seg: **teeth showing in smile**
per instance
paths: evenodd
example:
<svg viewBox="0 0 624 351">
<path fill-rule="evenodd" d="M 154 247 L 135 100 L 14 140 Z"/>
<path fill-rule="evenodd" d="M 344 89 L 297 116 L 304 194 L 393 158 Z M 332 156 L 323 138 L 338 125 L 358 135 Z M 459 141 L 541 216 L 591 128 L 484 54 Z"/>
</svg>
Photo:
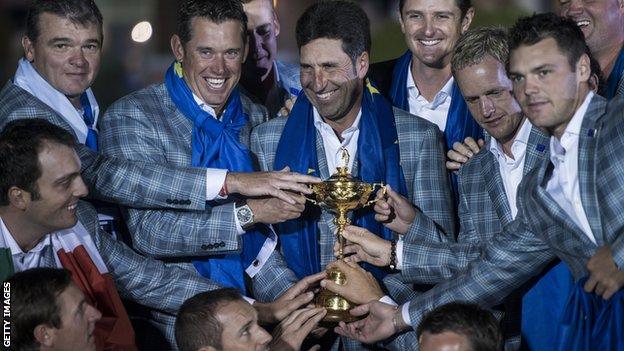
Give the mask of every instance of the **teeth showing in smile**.
<svg viewBox="0 0 624 351">
<path fill-rule="evenodd" d="M 331 92 L 321 93 L 317 93 L 317 97 L 321 100 L 327 100 L 332 96 L 335 91 L 329 91 Z"/>
<path fill-rule="evenodd" d="M 590 23 L 590 21 L 588 20 L 578 20 L 577 22 L 576 20 L 576 24 L 580 27 L 583 27 L 589 25 Z"/>
<path fill-rule="evenodd" d="M 72 211 L 76 209 L 77 205 L 78 204 L 73 204 L 75 205 L 71 205 L 67 207 L 68 212 L 69 211 Z"/>
<path fill-rule="evenodd" d="M 222 88 L 225 82 L 225 79 L 207 78 L 205 79 L 209 86 L 214 89 L 218 89 Z"/>
<path fill-rule="evenodd" d="M 419 40 L 420 43 L 426 46 L 432 46 L 437 44 L 441 42 L 442 41 L 438 39 L 436 40 Z"/>
</svg>

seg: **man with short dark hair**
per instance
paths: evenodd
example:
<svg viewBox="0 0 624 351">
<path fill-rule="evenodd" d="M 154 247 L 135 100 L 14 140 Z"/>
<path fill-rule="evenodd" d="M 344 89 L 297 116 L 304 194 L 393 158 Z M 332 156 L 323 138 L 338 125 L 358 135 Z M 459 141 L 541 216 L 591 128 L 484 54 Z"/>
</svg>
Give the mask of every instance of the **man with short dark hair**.
<svg viewBox="0 0 624 351">
<path fill-rule="evenodd" d="M 227 193 L 247 195 L 274 195 L 289 201 L 294 201 L 282 189 L 301 191 L 306 187 L 296 182 L 303 181 L 301 177 L 284 172 L 259 174 L 228 172 L 224 169 L 207 169 L 203 167 L 176 166 L 135 160 L 131 162 L 120 158 L 107 157 L 97 153 L 99 107 L 90 87 L 97 76 L 101 60 L 103 39 L 102 16 L 93 0 L 34 0 L 29 8 L 26 23 L 26 33 L 22 39 L 25 57 L 20 60 L 15 75 L 0 92 L 0 131 L 10 121 L 27 118 L 43 118 L 63 128 L 73 134 L 78 142 L 76 148 L 83 166 L 82 175 L 90 188 L 92 195 L 100 199 L 132 206 L 152 208 L 168 208 L 187 211 L 205 211 L 206 201 L 224 197 Z M 234 250 L 238 248 L 236 235 L 210 237 L 206 235 L 204 243 L 227 241 Z"/>
<path fill-rule="evenodd" d="M 4 284 L 9 284 L 11 291 L 10 305 L 11 317 L 11 330 L 10 349 L 17 351 L 37 350 L 41 351 L 66 350 L 70 349 L 87 351 L 96 350 L 96 345 L 94 331 L 96 322 L 100 320 L 102 314 L 86 300 L 85 295 L 72 281 L 71 273 L 65 269 L 45 268 L 33 268 L 16 274 L 6 280 Z"/>
<path fill-rule="evenodd" d="M 602 70 L 602 76 L 605 80 L 605 86 L 598 92 L 609 100 L 618 95 L 624 95 L 624 0 L 598 0 L 594 1 L 570 0 L 567 1 L 558 1 L 558 13 L 575 21 L 582 31 L 593 56 L 598 62 Z"/>
<path fill-rule="evenodd" d="M 510 56 L 508 70 L 515 96 L 523 111 L 535 126 L 545 129 L 550 136 L 550 158 L 542 161 L 526 176 L 518 190 L 518 215 L 487 246 L 480 259 L 466 270 L 406 304 L 398 313 L 391 307 L 376 303 L 358 307 L 353 313 L 371 312 L 366 319 L 340 328 L 341 333 L 371 342 L 416 325 L 425 311 L 437 305 L 456 300 L 467 300 L 490 306 L 502 300 L 508 293 L 541 270 L 553 257 L 558 257 L 567 264 L 576 281 L 562 315 L 554 349 L 571 349 L 581 341 L 591 349 L 612 349 L 623 342 L 622 328 L 608 328 L 606 320 L 618 315 L 624 296 L 624 237 L 621 230 L 624 220 L 619 204 L 624 190 L 624 160 L 621 156 L 624 100 L 616 97 L 608 106 L 605 99 L 591 92 L 591 64 L 590 53 L 581 31 L 573 21 L 550 14 L 541 14 L 519 20 L 510 32 Z M 607 304 L 603 299 L 615 299 Z"/>
<path fill-rule="evenodd" d="M 257 312 L 243 297 L 237 289 L 225 288 L 199 294 L 187 300 L 180 309 L 176 322 L 176 340 L 180 351 L 217 351 L 255 350 L 294 351 L 299 350 L 304 339 L 323 317 L 326 311 L 322 308 L 315 308 L 309 307 L 294 311 L 276 328 L 274 339 L 258 322 Z"/>
<path fill-rule="evenodd" d="M 63 267 L 73 272 L 75 282 L 87 297 L 88 301 L 102 310 L 105 323 L 96 326 L 96 336 L 99 347 L 117 347 L 123 350 L 136 350 L 133 329 L 121 300 L 120 295 L 150 308 L 174 315 L 183 301 L 199 292 L 218 288 L 220 286 L 177 266 L 166 267 L 162 262 L 140 256 L 124 244 L 115 240 L 100 228 L 94 208 L 80 199 L 88 195 L 88 191 L 80 175 L 81 163 L 75 151 L 75 139 L 69 132 L 44 120 L 38 119 L 23 119 L 10 122 L 0 134 L 0 263 L 0 280 L 17 272 L 36 267 Z M 173 321 L 169 327 L 173 330 Z"/>
<path fill-rule="evenodd" d="M 454 208 L 443 163 L 443 146 L 439 131 L 433 124 L 390 105 L 365 79 L 368 69 L 371 44 L 369 21 L 364 11 L 356 4 L 345 1 L 332 1 L 314 4 L 307 9 L 297 22 L 297 41 L 300 52 L 302 86 L 305 94 L 299 96 L 289 116 L 279 117 L 255 128 L 252 134 L 252 149 L 257 156 L 263 170 L 280 169 L 286 165 L 299 172 L 328 178 L 337 171 L 337 167 L 346 167 L 352 174 L 369 183 L 385 183 L 406 196 L 419 210 L 415 215 L 413 236 L 455 238 Z M 336 240 L 332 213 L 311 208 L 301 217 L 277 226 L 281 244 L 281 252 L 291 270 L 290 281 L 283 279 L 284 275 L 275 270 L 273 279 L 287 286 L 298 278 L 324 270 L 334 260 L 333 247 Z M 369 208 L 356 212 L 353 221 L 388 240 L 397 240 L 400 247 L 402 238 L 375 221 L 373 209 Z M 361 303 L 382 298 L 378 291 L 360 295 L 352 302 Z M 265 288 L 266 284 L 257 284 L 256 291 L 261 290 L 260 299 L 270 300 L 276 293 Z M 368 266 L 378 279 L 385 275 L 384 271 Z M 361 347 L 345 341 L 347 347 Z M 345 150 L 350 157 L 345 161 Z"/>
<path fill-rule="evenodd" d="M 248 19 L 247 29 L 249 36 L 249 54 L 243 65 L 243 71 L 240 84 L 249 95 L 259 103 L 265 106 L 269 113 L 269 118 L 275 118 L 287 99 L 297 96 L 301 90 L 298 65 L 283 61 L 277 60 L 277 38 L 280 32 L 280 23 L 271 0 L 243 0 L 243 7 Z"/>
<path fill-rule="evenodd" d="M 418 327 L 417 332 L 421 351 L 443 351 L 447 350 L 464 351 L 502 351 L 502 334 L 497 320 L 491 313 L 473 304 L 454 302 L 439 307 L 427 313 Z"/>
<path fill-rule="evenodd" d="M 108 109 L 100 124 L 102 128 L 100 143 L 104 154 L 141 162 L 167 164 L 176 167 L 207 167 L 239 172 L 253 172 L 255 164 L 248 148 L 251 128 L 267 119 L 266 109 L 240 94 L 237 86 L 247 52 L 246 16 L 240 0 L 187 0 L 182 3 L 178 15 L 178 29 L 171 39 L 171 47 L 175 60 L 168 69 L 163 83 L 151 86 L 123 97 Z M 245 294 L 249 280 L 255 280 L 284 265 L 280 257 L 273 253 L 278 239 L 269 225 L 300 216 L 306 203 L 302 193 L 311 193 L 310 189 L 300 184 L 300 188 L 288 195 L 292 202 L 273 197 L 229 198 L 207 203 L 205 211 L 187 212 L 147 208 L 143 206 L 131 206 L 124 208 L 134 248 L 145 255 L 162 260 L 204 277 L 224 287 L 235 287 Z M 287 286 L 265 304 L 257 302 L 262 322 L 278 322 L 288 314 L 281 309 L 291 310 L 313 299 L 307 294 L 299 294 L 321 275 L 308 279 L 289 290 Z M 176 316 L 151 310 L 155 320 L 171 326 Z M 282 284 L 279 280 L 265 280 L 269 286 Z M 172 345 L 175 337 L 169 328 L 167 336 Z M 304 175 L 298 175 L 299 179 L 318 180 Z M 279 170 L 290 175 L 287 166 Z M 283 299 L 273 304 L 279 295 Z"/>
</svg>

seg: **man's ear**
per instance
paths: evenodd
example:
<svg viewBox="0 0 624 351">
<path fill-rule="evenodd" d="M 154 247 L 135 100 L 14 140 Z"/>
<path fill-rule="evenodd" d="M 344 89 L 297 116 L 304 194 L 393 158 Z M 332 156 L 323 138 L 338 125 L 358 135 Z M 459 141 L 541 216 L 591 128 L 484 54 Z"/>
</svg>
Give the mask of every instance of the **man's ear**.
<svg viewBox="0 0 624 351">
<path fill-rule="evenodd" d="M 21 42 L 24 52 L 24 56 L 28 61 L 32 63 L 34 60 L 35 53 L 34 44 L 25 34 L 22 38 Z"/>
<path fill-rule="evenodd" d="M 33 331 L 35 339 L 40 345 L 50 348 L 55 344 L 55 340 L 57 336 L 56 331 L 58 330 L 56 329 L 44 324 L 38 324 Z"/>
<path fill-rule="evenodd" d="M 274 28 L 276 38 L 279 35 L 280 31 L 280 22 L 276 12 L 274 10 L 274 18 L 273 23 L 274 21 Z"/>
<path fill-rule="evenodd" d="M 461 32 L 462 34 L 466 32 L 469 28 L 474 17 L 475 11 L 474 7 L 470 7 L 462 19 L 461 26 Z"/>
<path fill-rule="evenodd" d="M 31 194 L 28 192 L 16 186 L 12 186 L 8 191 L 8 198 L 10 205 L 17 208 L 21 210 L 25 210 L 27 208 L 28 204 L 31 200 Z"/>
<path fill-rule="evenodd" d="M 589 56 L 587 54 L 583 54 L 579 59 L 579 60 L 576 65 L 576 69 L 577 73 L 579 76 L 579 81 L 584 82 L 588 82 L 591 76 L 591 64 Z"/>
<path fill-rule="evenodd" d="M 368 72 L 369 66 L 369 56 L 368 52 L 364 51 L 356 60 L 355 67 L 358 78 L 363 79 L 365 78 Z"/>
<path fill-rule="evenodd" d="M 178 62 L 182 62 L 184 57 L 184 47 L 180 38 L 177 34 L 174 34 L 171 38 L 170 43 L 172 51 L 174 55 L 174 56 Z"/>
</svg>

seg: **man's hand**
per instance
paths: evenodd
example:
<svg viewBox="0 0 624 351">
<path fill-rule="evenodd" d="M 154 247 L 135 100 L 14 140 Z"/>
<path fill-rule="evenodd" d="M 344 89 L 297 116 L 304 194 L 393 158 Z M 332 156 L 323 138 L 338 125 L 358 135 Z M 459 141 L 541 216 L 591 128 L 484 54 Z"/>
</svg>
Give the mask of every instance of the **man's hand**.
<svg viewBox="0 0 624 351">
<path fill-rule="evenodd" d="M 355 316 L 363 316 L 368 313 L 367 317 L 361 320 L 347 324 L 340 322 L 338 327 L 333 330 L 338 334 L 369 344 L 375 343 L 388 338 L 396 333 L 409 328 L 403 321 L 401 315 L 401 311 L 395 307 L 378 301 L 374 301 L 367 304 L 361 305 L 351 310 L 350 313 Z M 393 322 L 393 318 L 396 322 L 396 327 Z"/>
<path fill-rule="evenodd" d="M 594 292 L 598 295 L 603 297 L 605 300 L 611 298 L 611 296 L 624 286 L 624 271 L 620 271 L 615 264 L 612 254 L 610 246 L 603 246 L 596 251 L 596 252 L 587 263 L 587 268 L 590 274 L 590 276 L 584 287 L 585 291 L 589 293 Z"/>
<path fill-rule="evenodd" d="M 364 261 L 379 267 L 385 267 L 390 264 L 391 244 L 390 242 L 381 238 L 364 228 L 349 225 L 345 229 L 343 235 L 348 242 L 343 251 L 343 255 L 354 254 L 347 257 L 349 261 L 357 262 Z M 339 254 L 339 242 L 337 241 L 334 246 L 334 254 L 337 258 Z"/>
<path fill-rule="evenodd" d="M 416 210 L 409 201 L 409 200 L 396 192 L 388 185 L 386 188 L 386 194 L 384 198 L 383 192 L 377 192 L 377 201 L 374 207 L 376 213 L 375 218 L 377 221 L 382 223 L 391 230 L 400 234 L 406 234 L 416 215 Z"/>
<path fill-rule="evenodd" d="M 323 308 L 315 308 L 307 307 L 295 311 L 283 320 L 276 328 L 273 333 L 273 340 L 269 346 L 269 350 L 274 351 L 291 351 L 300 350 L 303 341 L 318 324 L 326 314 L 327 311 Z"/>
<path fill-rule="evenodd" d="M 339 285 L 332 281 L 327 279 L 321 281 L 321 286 L 332 292 L 336 293 L 357 304 L 362 304 L 379 300 L 384 295 L 377 281 L 370 272 L 366 271 L 354 262 L 347 262 L 340 260 L 329 264 L 326 268 L 334 268 L 340 270 L 346 277 L 346 281 L 344 285 Z"/>
<path fill-rule="evenodd" d="M 280 223 L 291 219 L 298 218 L 305 209 L 306 199 L 303 195 L 290 194 L 291 198 L 295 200 L 294 204 L 288 203 L 278 198 L 252 199 L 247 200 L 248 205 L 254 213 L 254 223 L 260 223 L 271 224 Z"/>
<path fill-rule="evenodd" d="M 254 306 L 258 312 L 258 319 L 263 324 L 270 324 L 280 322 L 294 311 L 311 302 L 314 297 L 314 292 L 311 290 L 317 287 L 319 282 L 326 277 L 326 272 L 321 272 L 304 278 L 298 282 L 281 295 L 278 299 L 270 303 L 263 303 L 255 302 Z"/>
<path fill-rule="evenodd" d="M 284 190 L 288 190 L 295 193 L 312 194 L 311 190 L 306 184 L 321 182 L 320 178 L 304 175 L 290 171 L 289 167 L 285 167 L 282 171 L 245 173 L 227 172 L 225 183 L 229 193 L 237 193 L 246 196 L 269 196 L 278 198 L 288 203 L 293 205 L 297 202 L 293 194 Z"/>
<path fill-rule="evenodd" d="M 284 105 L 280 110 L 279 109 L 278 116 L 288 116 L 290 113 L 296 101 L 297 97 L 295 96 L 293 96 L 285 101 Z"/>
<path fill-rule="evenodd" d="M 473 156 L 478 153 L 485 143 L 483 139 L 479 139 L 476 143 L 472 137 L 467 137 L 464 141 L 464 143 L 456 142 L 453 145 L 453 150 L 449 150 L 447 153 L 448 160 L 446 163 L 447 170 L 456 171 Z"/>
</svg>

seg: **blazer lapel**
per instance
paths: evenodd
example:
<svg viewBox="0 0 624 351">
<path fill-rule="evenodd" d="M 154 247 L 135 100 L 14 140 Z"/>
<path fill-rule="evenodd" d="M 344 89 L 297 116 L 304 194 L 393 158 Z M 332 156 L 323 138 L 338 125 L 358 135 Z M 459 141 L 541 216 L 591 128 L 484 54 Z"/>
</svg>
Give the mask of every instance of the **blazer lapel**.
<svg viewBox="0 0 624 351">
<path fill-rule="evenodd" d="M 549 153 L 548 144 L 549 140 L 547 135 L 536 127 L 533 126 L 529 137 L 527 147 L 523 172 L 523 176 L 525 176 L 542 161 L 547 158 Z"/>
<path fill-rule="evenodd" d="M 596 180 L 596 147 L 600 130 L 602 123 L 596 122 L 599 117 L 603 115 L 606 107 L 606 102 L 602 97 L 595 95 L 590 104 L 584 117 L 579 138 L 578 157 L 578 170 L 579 186 L 581 201 L 587 217 L 590 226 L 598 246 L 602 246 L 605 241 L 603 234 L 600 215 L 599 202 L 597 197 Z"/>
<path fill-rule="evenodd" d="M 316 145 L 317 159 L 319 168 L 320 178 L 323 179 L 328 179 L 331 175 L 328 169 L 325 151 L 323 141 L 319 131 L 317 129 L 316 134 Z"/>
<path fill-rule="evenodd" d="M 485 181 L 487 191 L 492 201 L 495 210 L 498 216 L 501 220 L 501 225 L 504 226 L 512 221 L 512 216 L 511 209 L 509 205 L 498 163 L 494 155 L 488 150 L 484 158 L 481 159 L 481 167 L 483 178 Z M 489 142 L 495 142 L 493 139 Z"/>
</svg>

